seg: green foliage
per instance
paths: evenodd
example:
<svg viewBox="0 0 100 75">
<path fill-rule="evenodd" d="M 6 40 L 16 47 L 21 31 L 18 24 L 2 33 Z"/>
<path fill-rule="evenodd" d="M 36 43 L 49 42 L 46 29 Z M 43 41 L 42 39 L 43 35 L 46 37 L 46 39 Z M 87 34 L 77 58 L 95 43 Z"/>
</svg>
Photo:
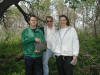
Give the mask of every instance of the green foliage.
<svg viewBox="0 0 100 75">
<path fill-rule="evenodd" d="M 65 0 L 65 3 L 69 3 L 69 7 L 75 10 L 76 8 L 80 8 L 80 5 L 86 5 L 83 7 L 88 7 L 89 9 L 89 7 L 94 5 L 95 4 L 95 0 Z"/>
<path fill-rule="evenodd" d="M 18 35 L 15 36 L 11 35 L 9 37 L 9 39 L 8 41 L 0 41 L 0 75 L 25 75 L 25 68 L 24 61 L 23 59 L 17 62 L 16 60 L 16 56 L 17 57 L 19 53 L 21 53 L 23 49 L 23 45 L 21 44 L 20 37 L 19 38 L 12 40 L 14 39 L 10 39 L 11 38 L 16 38 Z M 74 75 L 90 75 L 90 71 L 87 71 L 90 70 L 90 66 L 95 65 L 98 67 L 99 67 L 98 65 L 100 62 L 100 55 L 99 57 L 100 51 L 99 52 L 100 48 L 100 36 L 96 39 L 90 35 L 89 34 L 89 33 L 82 31 L 78 30 L 80 42 L 80 51 L 78 59 L 78 63 L 77 64 L 74 68 Z M 58 75 L 58 73 L 55 59 L 53 58 L 52 57 L 49 61 L 50 73 L 50 75 Z M 93 70 L 91 70 L 92 74 L 93 73 L 97 73 L 97 75 L 100 75 L 100 71 L 99 73 L 98 70 L 95 69 L 97 68 L 93 68 Z M 94 70 L 95 70 L 97 71 L 95 72 Z"/>
<path fill-rule="evenodd" d="M 2 42 L 1 40 L 0 45 L 0 75 L 12 75 L 13 72 L 21 72 L 23 70 L 24 66 L 23 62 L 24 64 L 24 61 L 16 62 L 16 57 L 19 53 L 19 52 L 23 51 L 21 49 L 23 48 L 22 43 L 21 45 L 20 40 L 14 40 L 16 41 L 12 40 L 14 41 L 6 41 Z"/>
<path fill-rule="evenodd" d="M 65 3 L 69 3 L 70 8 L 74 9 L 74 11 L 77 7 L 78 9 L 78 4 L 80 4 L 80 1 L 78 0 L 65 0 Z"/>
<path fill-rule="evenodd" d="M 13 6 L 6 11 L 8 12 L 5 12 L 5 14 L 4 21 L 0 21 L 2 22 L 0 24 L 7 30 L 13 26 L 11 25 L 15 26 L 13 25 L 17 25 L 16 28 L 19 24 L 20 22 L 21 24 L 22 18 L 21 19 L 22 15 L 16 7 Z"/>
</svg>

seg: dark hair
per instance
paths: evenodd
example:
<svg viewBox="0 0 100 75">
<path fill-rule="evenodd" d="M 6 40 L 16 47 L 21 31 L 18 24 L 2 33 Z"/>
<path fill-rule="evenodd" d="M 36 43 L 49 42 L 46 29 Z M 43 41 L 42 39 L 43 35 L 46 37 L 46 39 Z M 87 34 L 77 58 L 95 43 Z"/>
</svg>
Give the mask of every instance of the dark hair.
<svg viewBox="0 0 100 75">
<path fill-rule="evenodd" d="M 67 21 L 66 25 L 70 26 L 70 23 L 68 17 L 64 15 L 60 15 L 62 16 L 59 16 L 59 21 L 60 19 L 60 18 L 64 17 Z"/>
<path fill-rule="evenodd" d="M 36 19 L 38 18 L 34 15 L 29 15 L 28 20 L 29 22 L 31 17 L 35 17 Z"/>
<path fill-rule="evenodd" d="M 46 16 L 46 21 L 48 17 L 49 18 L 53 21 L 53 17 L 51 16 Z"/>
</svg>

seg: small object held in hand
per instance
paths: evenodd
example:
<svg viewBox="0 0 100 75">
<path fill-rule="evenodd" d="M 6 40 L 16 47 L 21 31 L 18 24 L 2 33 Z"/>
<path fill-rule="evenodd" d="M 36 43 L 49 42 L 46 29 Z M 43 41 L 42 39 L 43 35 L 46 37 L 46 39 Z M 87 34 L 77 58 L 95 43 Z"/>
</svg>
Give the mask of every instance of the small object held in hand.
<svg viewBox="0 0 100 75">
<path fill-rule="evenodd" d="M 76 65 L 77 61 L 77 58 L 76 60 L 72 60 L 70 63 L 73 65 Z"/>
<path fill-rule="evenodd" d="M 36 53 L 37 53 L 41 52 L 38 50 L 33 51 Z"/>
<path fill-rule="evenodd" d="M 37 50 L 41 51 L 46 49 L 47 48 L 47 44 L 46 41 L 40 41 L 42 42 L 37 42 L 34 44 L 35 50 Z"/>
<path fill-rule="evenodd" d="M 36 43 L 37 42 L 38 42 L 42 41 L 38 38 L 35 38 Z"/>
</svg>

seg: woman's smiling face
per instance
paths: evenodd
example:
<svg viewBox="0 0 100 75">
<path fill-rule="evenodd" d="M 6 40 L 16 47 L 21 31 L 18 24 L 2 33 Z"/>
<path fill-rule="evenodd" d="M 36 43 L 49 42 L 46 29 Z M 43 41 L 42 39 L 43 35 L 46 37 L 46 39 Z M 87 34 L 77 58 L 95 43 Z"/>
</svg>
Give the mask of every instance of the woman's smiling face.
<svg viewBox="0 0 100 75">
<path fill-rule="evenodd" d="M 60 25 L 63 26 L 61 25 L 65 26 L 67 23 L 67 21 L 65 17 L 61 17 L 59 21 Z"/>
</svg>

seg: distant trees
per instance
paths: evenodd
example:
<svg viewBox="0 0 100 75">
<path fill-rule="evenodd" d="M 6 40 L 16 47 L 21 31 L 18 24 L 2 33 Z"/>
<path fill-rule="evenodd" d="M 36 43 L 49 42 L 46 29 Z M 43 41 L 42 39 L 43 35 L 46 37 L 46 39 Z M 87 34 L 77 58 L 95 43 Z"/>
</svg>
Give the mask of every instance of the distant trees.
<svg viewBox="0 0 100 75">
<path fill-rule="evenodd" d="M 98 33 L 100 33 L 100 13 L 99 15 L 100 11 L 100 0 L 65 0 L 65 3 L 64 0 L 52 0 L 54 1 L 47 0 L 49 1 L 45 0 L 29 0 L 31 1 L 25 0 L 13 0 L 15 1 L 9 0 L 2 0 L 0 3 L 0 20 L 3 21 L 3 18 L 5 14 L 4 13 L 8 11 L 9 10 L 7 10 L 10 6 L 15 5 L 22 14 L 24 17 L 27 23 L 28 23 L 27 18 L 29 14 L 33 14 L 36 15 L 39 20 L 38 24 L 40 25 L 44 25 L 45 23 L 45 18 L 46 16 L 51 14 L 54 11 L 50 10 L 53 6 L 54 7 L 55 7 L 56 12 L 55 16 L 56 15 L 58 19 L 58 16 L 62 14 L 66 14 L 70 19 L 71 22 L 74 27 L 80 26 L 80 24 L 80 22 L 82 26 L 81 27 L 82 29 L 86 31 L 89 30 L 89 32 L 93 32 L 91 33 L 95 36 L 93 37 L 98 37 Z M 21 6 L 23 3 L 24 8 L 21 7 Z M 21 4 L 21 5 L 17 4 L 20 2 L 23 2 L 19 4 Z M 52 6 L 51 8 L 50 6 Z M 78 23 L 79 25 L 77 25 Z"/>
<path fill-rule="evenodd" d="M 54 0 L 55 3 L 54 4 L 58 15 L 56 16 L 63 14 L 67 15 L 70 19 L 71 22 L 74 27 L 81 26 L 81 30 L 82 29 L 85 31 L 87 31 L 87 33 L 92 33 L 95 38 L 97 38 L 99 33 L 100 33 L 100 13 L 99 15 L 100 11 L 100 0 L 65 0 L 65 2 L 64 2 L 60 0 L 56 0 L 58 1 Z"/>
<path fill-rule="evenodd" d="M 35 1 L 36 0 L 29 0 L 31 1 L 23 0 L 13 0 L 15 1 L 8 0 L 4 0 L 4 1 L 0 3 L 0 20 L 1 20 L 5 17 L 3 17 L 5 12 L 7 12 L 7 10 L 10 6 L 15 5 L 18 9 L 23 15 L 27 23 L 28 23 L 27 17 L 28 19 L 29 14 L 33 14 L 37 16 L 37 17 L 40 21 L 45 22 L 44 20 L 46 15 L 49 15 L 50 13 L 49 7 L 50 5 L 50 1 L 42 0 L 43 1 L 39 0 Z M 23 6 L 27 8 L 22 9 L 20 5 L 18 4 L 20 1 L 24 1 L 22 3 L 25 5 Z M 5 5 L 5 6 L 4 7 L 4 5 Z M 26 6 L 27 5 L 29 6 Z M 25 11 L 26 10 L 28 11 Z M 40 17 L 41 17 L 41 18 L 40 19 Z"/>
</svg>

